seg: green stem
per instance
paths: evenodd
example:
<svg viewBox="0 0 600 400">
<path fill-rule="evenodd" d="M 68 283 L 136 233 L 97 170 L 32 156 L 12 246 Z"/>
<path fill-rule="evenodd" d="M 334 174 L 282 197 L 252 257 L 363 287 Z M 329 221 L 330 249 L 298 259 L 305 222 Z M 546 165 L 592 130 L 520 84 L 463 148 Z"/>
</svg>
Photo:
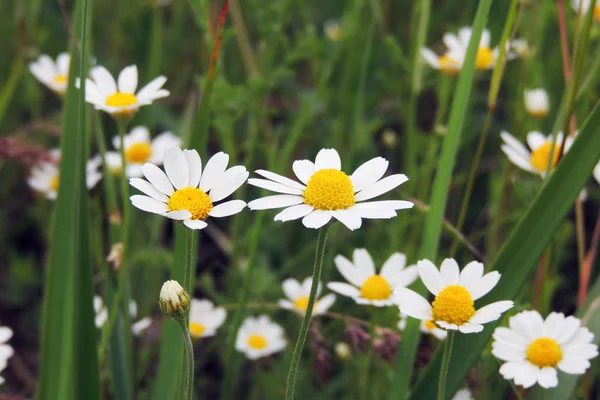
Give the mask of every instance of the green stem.
<svg viewBox="0 0 600 400">
<path fill-rule="evenodd" d="M 183 395 L 182 400 L 193 400 L 194 376 L 194 358 L 193 347 L 190 336 L 187 321 L 187 315 L 186 317 L 176 320 L 183 334 L 186 352 L 186 362 L 184 386 Z"/>
<path fill-rule="evenodd" d="M 324 256 L 329 225 L 327 225 L 319 229 L 316 249 L 311 288 L 307 306 L 305 314 L 296 343 L 292 359 L 287 378 L 286 386 L 285 399 L 293 400 L 294 395 L 295 383 L 297 371 L 300 361 L 302 350 L 306 339 L 314 305 L 322 270 Z"/>
<path fill-rule="evenodd" d="M 190 229 L 186 229 L 186 246 L 185 267 L 185 271 L 184 286 L 190 295 L 190 297 L 193 297 L 194 291 L 195 286 L 193 280 L 194 275 L 193 266 L 193 254 L 194 234 L 194 230 Z"/>
<path fill-rule="evenodd" d="M 446 383 L 448 372 L 449 365 L 452 349 L 455 333 L 453 330 L 449 330 L 445 343 L 444 350 L 441 367 L 439 379 L 438 394 L 438 400 L 445 400 Z"/>
</svg>

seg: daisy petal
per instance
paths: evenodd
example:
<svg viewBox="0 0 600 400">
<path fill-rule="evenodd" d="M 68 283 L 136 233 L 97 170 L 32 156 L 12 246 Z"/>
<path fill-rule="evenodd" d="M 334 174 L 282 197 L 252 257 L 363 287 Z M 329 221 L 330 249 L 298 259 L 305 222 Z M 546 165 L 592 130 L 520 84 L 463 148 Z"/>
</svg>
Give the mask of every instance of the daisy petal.
<svg viewBox="0 0 600 400">
<path fill-rule="evenodd" d="M 293 163 L 292 167 L 294 172 L 297 177 L 302 183 L 307 184 L 309 179 L 315 171 L 315 164 L 308 160 L 298 160 Z"/>
<path fill-rule="evenodd" d="M 366 188 L 360 192 L 355 195 L 355 199 L 357 202 L 371 199 L 394 189 L 409 179 L 403 174 L 397 174 L 395 175 L 391 175 Z"/>
<path fill-rule="evenodd" d="M 470 323 L 481 324 L 487 323 L 496 320 L 500 318 L 502 313 L 513 307 L 515 304 L 511 301 L 498 301 L 485 306 L 476 311 L 469 321 Z"/>
<path fill-rule="evenodd" d="M 401 312 L 407 315 L 420 320 L 430 320 L 432 317 L 432 309 L 430 303 L 423 297 L 412 290 L 401 287 L 394 289 L 393 297 L 394 301 L 400 308 Z"/>
<path fill-rule="evenodd" d="M 211 190 L 209 197 L 213 202 L 221 200 L 229 196 L 246 182 L 249 174 L 244 166 L 235 166 L 225 171 L 221 176 L 221 181 L 215 184 Z"/>
<path fill-rule="evenodd" d="M 317 171 L 323 169 L 330 169 L 341 170 L 341 161 L 340 157 L 338 153 L 335 149 L 321 149 L 317 155 L 315 161 L 315 170 Z"/>
<path fill-rule="evenodd" d="M 183 150 L 184 155 L 188 166 L 188 185 L 194 188 L 198 187 L 201 178 L 202 172 L 202 164 L 200 156 L 196 150 Z"/>
<path fill-rule="evenodd" d="M 295 301 L 303 295 L 301 289 L 300 285 L 298 281 L 294 279 L 287 279 L 282 282 L 282 286 L 284 293 L 289 300 Z"/>
<path fill-rule="evenodd" d="M 104 96 L 109 96 L 117 92 L 117 88 L 115 80 L 107 69 L 101 66 L 95 66 L 90 71 L 90 75 L 97 84 L 97 88 L 101 91 Z"/>
<path fill-rule="evenodd" d="M 473 300 L 476 300 L 480 298 L 491 291 L 495 287 L 498 282 L 500 278 L 500 274 L 496 271 L 493 271 L 484 275 L 476 286 L 472 288 L 471 295 Z"/>
<path fill-rule="evenodd" d="M 369 253 L 366 249 L 355 249 L 353 253 L 353 262 L 356 267 L 357 268 L 364 271 L 367 276 L 371 276 L 376 274 L 375 269 L 375 265 L 372 258 Z"/>
<path fill-rule="evenodd" d="M 130 65 L 132 66 L 125 67 L 120 73 L 118 77 L 118 92 L 125 93 L 134 94 L 137 87 L 138 81 L 138 71 L 136 65 Z"/>
<path fill-rule="evenodd" d="M 297 195 L 302 195 L 304 191 L 299 189 L 290 187 L 279 183 L 268 180 L 252 178 L 248 180 L 248 184 L 279 193 Z"/>
<path fill-rule="evenodd" d="M 184 221 L 184 225 L 189 228 L 195 230 L 199 230 L 204 229 L 207 225 L 208 224 L 204 221 L 200 220 L 193 220 L 189 219 Z"/>
<path fill-rule="evenodd" d="M 227 202 L 222 203 L 213 207 L 209 213 L 210 216 L 215 217 L 226 217 L 240 212 L 246 207 L 246 203 L 241 200 L 232 200 Z"/>
<path fill-rule="evenodd" d="M 471 333 L 477 333 L 482 331 L 483 329 L 483 325 L 468 322 L 458 326 L 458 330 L 461 332 L 466 334 Z"/>
<path fill-rule="evenodd" d="M 558 384 L 557 372 L 555 368 L 551 367 L 545 367 L 540 370 L 538 377 L 538 382 L 541 387 L 546 388 L 556 387 Z"/>
<path fill-rule="evenodd" d="M 440 68 L 439 59 L 437 55 L 431 50 L 427 48 L 421 48 L 419 52 L 424 61 L 428 64 L 433 68 L 438 69 Z"/>
<path fill-rule="evenodd" d="M 526 140 L 528 145 L 532 150 L 536 150 L 537 149 L 546 143 L 546 137 L 541 133 L 537 131 L 532 131 L 527 134 Z"/>
<path fill-rule="evenodd" d="M 211 157 L 207 163 L 202 174 L 200 182 L 200 187 L 205 193 L 212 189 L 216 184 L 220 182 L 222 174 L 224 174 L 228 164 L 229 160 L 229 156 L 223 152 L 219 152 Z"/>
<path fill-rule="evenodd" d="M 374 184 L 383 177 L 390 163 L 385 159 L 381 157 L 376 157 L 358 167 L 354 173 L 350 177 L 350 179 L 356 192 L 360 191 Z"/>
<path fill-rule="evenodd" d="M 165 194 L 160 191 L 154 186 L 147 181 L 139 178 L 133 178 L 129 180 L 130 185 L 139 190 L 145 194 L 155 199 L 166 203 L 169 199 Z"/>
<path fill-rule="evenodd" d="M 182 189 L 188 186 L 189 178 L 189 168 L 183 152 L 179 147 L 172 147 L 164 151 L 164 160 L 163 162 L 166 174 L 176 189 Z"/>
<path fill-rule="evenodd" d="M 314 210 L 314 211 L 304 217 L 302 221 L 303 225 L 308 228 L 318 229 L 325 225 L 331 220 L 332 216 L 327 212 L 322 211 L 318 210 Z"/>
<path fill-rule="evenodd" d="M 481 279 L 483 275 L 484 269 L 484 265 L 481 263 L 476 261 L 472 261 L 465 266 L 460 273 L 458 284 L 466 288 L 470 292 L 473 285 L 477 285 Z"/>
<path fill-rule="evenodd" d="M 248 207 L 252 210 L 263 210 L 286 207 L 304 203 L 304 199 L 300 196 L 290 195 L 273 195 L 254 200 L 248 203 Z"/>
<path fill-rule="evenodd" d="M 191 218 L 192 216 L 191 212 L 187 210 L 177 210 L 179 211 L 174 211 L 168 212 L 164 215 L 169 218 L 175 220 L 185 220 Z"/>
<path fill-rule="evenodd" d="M 448 258 L 442 261 L 440 269 L 440 274 L 443 280 L 444 286 L 455 285 L 458 283 L 459 277 L 459 267 L 457 263 L 454 259 Z"/>
<path fill-rule="evenodd" d="M 334 258 L 334 262 L 338 270 L 343 277 L 349 282 L 354 285 L 358 287 L 362 286 L 362 285 L 371 274 L 367 270 L 362 268 L 358 268 L 351 262 L 346 258 L 341 255 L 338 255 Z"/>
<path fill-rule="evenodd" d="M 314 207 L 306 204 L 300 204 L 298 205 L 292 206 L 285 209 L 279 213 L 274 217 L 274 220 L 284 222 L 298 219 L 303 217 L 307 215 L 314 210 Z"/>
<path fill-rule="evenodd" d="M 173 188 L 168 178 L 164 172 L 160 168 L 153 164 L 145 163 L 141 168 L 144 175 L 149 182 L 159 190 L 168 196 L 173 195 Z"/>
<path fill-rule="evenodd" d="M 163 86 L 167 79 L 167 78 L 163 76 L 159 76 L 147 84 L 137 93 L 136 97 L 141 100 L 142 99 L 146 99 L 155 95 L 158 90 Z"/>
<path fill-rule="evenodd" d="M 331 290 L 345 296 L 355 298 L 360 296 L 360 291 L 355 287 L 346 283 L 340 282 L 331 282 L 326 285 Z"/>
<path fill-rule="evenodd" d="M 428 260 L 420 260 L 417 264 L 419 275 L 423 283 L 431 293 L 437 296 L 444 287 L 444 283 L 440 273 L 433 263 Z"/>
<path fill-rule="evenodd" d="M 356 214 L 349 210 L 336 210 L 330 212 L 332 216 L 345 225 L 348 229 L 352 231 L 360 228 L 362 224 L 362 220 L 360 216 Z"/>
<path fill-rule="evenodd" d="M 275 173 L 269 171 L 263 170 L 257 170 L 254 172 L 262 176 L 275 182 L 277 182 L 287 186 L 299 189 L 303 191 L 306 188 L 303 185 L 293 180 Z"/>
<path fill-rule="evenodd" d="M 375 208 L 370 206 L 362 207 L 364 205 L 359 203 L 352 207 L 350 210 L 362 218 L 369 219 L 389 219 L 398 215 L 394 210 L 388 209 Z"/>
<path fill-rule="evenodd" d="M 131 202 L 135 207 L 147 212 L 158 214 L 163 214 L 169 211 L 168 206 L 164 203 L 150 197 L 141 195 L 135 195 L 130 197 Z"/>
</svg>

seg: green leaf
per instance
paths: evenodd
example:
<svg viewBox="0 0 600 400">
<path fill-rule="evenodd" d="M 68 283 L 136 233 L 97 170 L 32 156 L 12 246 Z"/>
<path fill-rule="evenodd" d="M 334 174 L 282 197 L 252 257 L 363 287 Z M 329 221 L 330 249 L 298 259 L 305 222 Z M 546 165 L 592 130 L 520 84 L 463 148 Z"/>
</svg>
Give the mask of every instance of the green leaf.
<svg viewBox="0 0 600 400">
<path fill-rule="evenodd" d="M 568 153 L 561 160 L 555 171 L 546 181 L 535 200 L 531 205 L 510 236 L 489 269 L 499 271 L 502 275 L 498 284 L 491 293 L 484 298 L 486 304 L 497 301 L 514 299 L 528 276 L 533 269 L 556 230 L 563 221 L 600 158 L 600 106 L 596 106 Z M 499 322 L 486 324 L 484 331 L 478 334 L 462 335 L 456 338 L 452 354 L 461 355 L 451 358 L 447 384 L 447 397 L 459 389 L 470 370 L 479 358 L 481 353 Z M 430 384 L 438 379 L 441 356 L 439 352 L 419 379 L 410 399 L 423 399 L 436 398 L 437 386 Z"/>
</svg>

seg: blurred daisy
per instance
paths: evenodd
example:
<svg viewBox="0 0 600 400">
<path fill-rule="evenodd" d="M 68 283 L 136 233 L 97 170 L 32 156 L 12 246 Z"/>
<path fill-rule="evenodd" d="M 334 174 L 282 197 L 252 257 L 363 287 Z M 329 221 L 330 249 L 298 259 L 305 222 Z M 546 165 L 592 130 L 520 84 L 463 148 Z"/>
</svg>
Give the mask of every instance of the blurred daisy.
<svg viewBox="0 0 600 400">
<path fill-rule="evenodd" d="M 169 92 L 162 88 L 167 79 L 163 76 L 157 77 L 137 92 L 136 91 L 138 84 L 138 71 L 134 64 L 123 69 L 120 73 L 116 83 L 113 77 L 106 68 L 99 66 L 93 67 L 90 72 L 91 78 L 86 80 L 86 91 L 85 96 L 87 102 L 95 106 L 96 109 L 105 111 L 115 117 L 120 117 L 131 116 L 142 106 L 151 104 L 154 100 L 168 96 Z"/>
<path fill-rule="evenodd" d="M 408 201 L 380 201 L 364 202 L 392 190 L 408 180 L 405 174 L 393 174 L 382 179 L 390 163 L 382 157 L 377 157 L 363 164 L 350 176 L 341 171 L 341 161 L 338 152 L 333 149 L 323 149 L 317 154 L 315 163 L 308 160 L 298 160 L 293 163 L 293 170 L 301 183 L 266 170 L 257 170 L 256 173 L 268 179 L 248 179 L 249 184 L 283 194 L 266 197 L 251 201 L 248 205 L 251 210 L 261 210 L 287 207 L 275 216 L 275 220 L 284 222 L 301 218 L 305 228 L 319 228 L 325 225 L 334 217 L 351 230 L 361 228 L 362 218 L 373 219 L 388 219 L 397 215 L 396 210 L 412 208 L 414 204 Z"/>
<path fill-rule="evenodd" d="M 124 135 L 125 157 L 127 165 L 126 170 L 127 177 L 132 178 L 138 178 L 143 176 L 141 168 L 144 163 L 148 162 L 158 166 L 162 165 L 163 161 L 164 152 L 167 148 L 174 147 L 179 147 L 181 144 L 181 139 L 170 132 L 164 132 L 151 140 L 148 128 L 139 126 L 132 129 L 128 134 Z M 106 157 L 106 162 L 111 173 L 116 174 L 120 173 L 121 169 L 121 156 L 120 152 L 107 152 Z M 120 138 L 117 136 L 113 138 L 113 145 L 115 149 L 120 150 Z"/>
<path fill-rule="evenodd" d="M 40 82 L 59 95 L 63 95 L 67 91 L 70 60 L 70 55 L 67 53 L 60 53 L 57 57 L 55 62 L 52 58 L 47 55 L 42 55 L 35 61 L 29 64 L 29 70 Z"/>
<path fill-rule="evenodd" d="M 56 200 L 59 181 L 59 170 L 58 163 L 60 159 L 60 151 L 56 149 L 50 152 L 50 157 L 57 163 L 45 161 L 38 162 L 32 169 L 27 182 L 30 187 L 37 192 L 44 194 L 47 199 Z M 86 184 L 88 189 L 92 189 L 97 184 L 103 175 L 99 170 L 102 161 L 98 155 L 88 161 L 86 167 Z"/>
<path fill-rule="evenodd" d="M 423 320 L 420 324 L 420 331 L 425 334 L 434 336 L 439 340 L 444 340 L 447 336 L 447 331 L 436 326 L 432 320 Z M 408 316 L 401 312 L 400 315 L 400 320 L 398 323 L 398 328 L 401 332 L 405 329 L 407 321 Z"/>
<path fill-rule="evenodd" d="M 593 171 L 593 175 L 597 182 L 600 184 L 600 161 L 596 166 Z"/>
<path fill-rule="evenodd" d="M 330 20 L 332 21 L 327 21 L 324 25 L 324 29 L 325 33 L 329 40 L 334 41 L 338 41 L 342 39 L 342 36 L 343 32 L 340 24 L 336 21 Z"/>
<path fill-rule="evenodd" d="M 573 8 L 577 13 L 581 10 L 581 14 L 586 15 L 591 5 L 593 5 L 594 9 L 593 11 L 594 15 L 595 22 L 600 22 L 600 0 L 594 0 L 596 1 L 588 0 L 572 0 L 571 3 Z"/>
<path fill-rule="evenodd" d="M 472 394 L 469 389 L 465 388 L 464 388 L 460 390 L 456 392 L 456 393 L 452 398 L 452 400 L 474 400 L 474 398 Z"/>
<path fill-rule="evenodd" d="M 102 298 L 99 296 L 94 296 L 93 302 L 94 310 L 96 314 L 95 319 L 95 324 L 97 328 L 101 328 L 105 324 L 108 319 L 109 314 L 107 308 L 104 306 Z M 152 320 L 148 316 L 132 324 L 131 330 L 134 335 L 138 336 L 151 325 Z M 130 299 L 129 306 L 130 317 L 134 319 L 137 317 L 137 303 Z"/>
<path fill-rule="evenodd" d="M 312 277 L 308 277 L 301 283 L 294 279 L 287 279 L 282 283 L 283 291 L 287 299 L 279 299 L 278 304 L 283 308 L 296 311 L 302 315 L 306 312 L 312 283 Z M 315 302 L 312 316 L 325 313 L 333 304 L 336 298 L 334 294 L 329 294 L 316 301 Z M 320 295 L 323 288 L 320 281 L 317 290 L 317 299 Z"/>
<path fill-rule="evenodd" d="M 253 360 L 273 354 L 282 350 L 286 347 L 286 340 L 284 336 L 284 331 L 282 327 L 276 323 L 271 321 L 267 315 L 262 315 L 258 317 L 249 317 L 244 320 L 237 335 L 236 343 L 235 345 L 237 350 L 245 354 L 249 359 Z"/>
<path fill-rule="evenodd" d="M 500 368 L 499 372 L 506 380 L 514 380 L 514 384 L 529 388 L 537 383 L 544 388 L 549 388 L 558 386 L 557 368 L 568 374 L 582 375 L 590 366 L 590 360 L 598 355 L 598 346 L 593 344 L 594 336 L 587 328 L 581 326 L 581 321 L 573 316 L 566 317 L 561 313 L 551 312 L 545 320 L 536 310 L 520 312 L 509 319 L 509 328 L 500 327 L 496 328 L 493 335 L 492 354 L 505 362 Z"/>
<path fill-rule="evenodd" d="M 542 88 L 538 89 L 525 90 L 524 94 L 525 106 L 528 113 L 533 117 L 543 117 L 547 115 L 549 111 L 549 98 L 547 92 Z"/>
<path fill-rule="evenodd" d="M 502 151 L 506 154 L 510 161 L 523 170 L 545 177 L 553 145 L 553 134 L 546 137 L 541 133 L 536 131 L 529 132 L 527 135 L 527 143 L 531 149 L 531 152 L 520 142 L 506 131 L 502 131 L 500 136 L 504 142 L 501 147 Z M 552 157 L 552 168 L 554 168 L 559 160 L 559 155 L 564 136 L 562 132 L 558 134 Z M 566 137 L 565 148 L 565 153 L 569 150 L 573 142 L 573 137 Z"/>
<path fill-rule="evenodd" d="M 216 334 L 216 330 L 223 324 L 226 318 L 226 312 L 224 308 L 220 307 L 215 308 L 212 302 L 206 299 L 200 300 L 196 299 L 192 299 L 190 306 L 189 319 L 189 326 L 190 336 L 195 339 L 213 336 Z"/>
<path fill-rule="evenodd" d="M 524 39 L 515 39 L 510 42 L 510 49 L 513 50 L 516 55 L 523 58 L 529 56 L 530 52 L 530 49 L 528 44 L 526 40 Z"/>
<path fill-rule="evenodd" d="M 8 345 L 7 342 L 13 335 L 13 331 L 9 328 L 4 326 L 0 326 L 0 372 L 4 370 L 7 367 L 8 361 L 14 353 L 12 346 Z M 4 384 L 4 378 L 0 376 L 0 384 Z"/>
<path fill-rule="evenodd" d="M 138 178 L 129 179 L 131 185 L 147 195 L 135 195 L 130 197 L 132 204 L 141 210 L 165 216 L 171 219 L 183 221 L 184 225 L 191 229 L 203 229 L 208 225 L 204 220 L 210 216 L 217 218 L 229 216 L 240 212 L 247 204 L 241 200 L 232 200 L 216 205 L 213 204 L 227 197 L 240 187 L 248 178 L 248 172 L 244 166 L 235 166 L 228 169 L 229 156 L 222 152 L 215 154 L 207 163 L 203 172 L 200 157 L 196 150 L 182 150 L 177 147 L 171 147 L 164 152 L 164 172 L 154 164 L 147 163 L 142 166 L 142 172 L 148 181 Z"/>
<path fill-rule="evenodd" d="M 345 296 L 351 297 L 359 304 L 368 304 L 380 307 L 394 304 L 392 296 L 395 288 L 407 286 L 414 282 L 417 276 L 416 266 L 410 266 L 406 268 L 406 255 L 399 253 L 395 253 L 390 256 L 383 265 L 379 274 L 376 273 L 374 262 L 366 249 L 355 249 L 352 262 L 341 255 L 336 256 L 334 261 L 339 272 L 349 283 L 339 282 L 332 282 L 327 285 L 329 289 Z"/>
<path fill-rule="evenodd" d="M 444 259 L 439 270 L 434 264 L 427 260 L 422 260 L 417 263 L 418 272 L 422 282 L 435 297 L 434 301 L 430 304 L 425 298 L 410 289 L 399 287 L 394 290 L 395 299 L 402 312 L 414 318 L 424 321 L 434 321 L 435 325 L 447 330 L 458 330 L 463 333 L 475 333 L 483 330 L 483 324 L 496 320 L 507 310 L 513 307 L 513 301 L 501 301 L 492 303 L 477 310 L 474 307 L 474 301 L 482 297 L 494 288 L 500 279 L 500 274 L 496 271 L 483 275 L 484 269 L 483 264 L 474 261 L 466 265 L 462 272 L 454 259 Z"/>
</svg>

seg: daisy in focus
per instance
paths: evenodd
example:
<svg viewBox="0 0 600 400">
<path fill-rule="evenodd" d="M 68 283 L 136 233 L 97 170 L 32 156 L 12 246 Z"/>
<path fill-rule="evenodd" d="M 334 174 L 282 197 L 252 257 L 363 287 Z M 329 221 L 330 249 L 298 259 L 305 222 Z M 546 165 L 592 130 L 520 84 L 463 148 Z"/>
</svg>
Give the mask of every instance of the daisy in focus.
<svg viewBox="0 0 600 400">
<path fill-rule="evenodd" d="M 422 320 L 420 324 L 420 331 L 427 335 L 431 335 L 440 340 L 445 340 L 447 336 L 447 331 L 436 326 L 432 320 Z M 400 320 L 398 323 L 398 328 L 401 332 L 405 329 L 407 321 L 408 316 L 401 312 L 400 315 Z"/>
<path fill-rule="evenodd" d="M 143 211 L 162 215 L 171 219 L 182 221 L 186 227 L 197 230 L 203 229 L 208 225 L 205 221 L 209 216 L 217 218 L 226 217 L 240 212 L 247 204 L 241 200 L 231 200 L 217 205 L 213 204 L 229 196 L 247 180 L 249 174 L 244 166 L 236 166 L 226 169 L 230 158 L 226 153 L 220 152 L 211 157 L 202 171 L 202 161 L 196 150 L 182 150 L 177 147 L 171 147 L 164 152 L 164 166 L 165 172 L 155 165 L 150 163 L 144 164 L 141 168 L 143 174 L 147 180 L 132 177 L 129 183 L 146 195 L 134 195 L 130 197 L 132 204 Z"/>
<path fill-rule="evenodd" d="M 598 346 L 593 344 L 594 336 L 586 327 L 582 327 L 580 320 L 572 316 L 566 317 L 561 313 L 551 312 L 545 320 L 536 310 L 520 312 L 509 319 L 509 328 L 501 327 L 496 328 L 493 334 L 492 355 L 506 362 L 500 367 L 499 373 L 507 380 L 514 380 L 514 384 L 529 388 L 537 383 L 544 388 L 549 388 L 558 386 L 557 368 L 568 374 L 581 375 L 590 367 L 590 360 L 598 355 Z"/>
<path fill-rule="evenodd" d="M 216 330 L 224 323 L 227 314 L 224 308 L 220 307 L 215 308 L 212 302 L 206 299 L 200 300 L 196 299 L 192 299 L 190 306 L 189 317 L 189 330 L 191 338 L 196 339 L 213 336 L 216 334 Z"/>
<path fill-rule="evenodd" d="M 334 41 L 338 41 L 342 39 L 343 31 L 339 22 L 335 21 L 327 21 L 324 25 L 324 31 L 329 40 Z"/>
<path fill-rule="evenodd" d="M 253 360 L 271 355 L 284 349 L 287 343 L 284 335 L 284 331 L 282 327 L 276 323 L 271 321 L 267 315 L 261 315 L 258 317 L 249 317 L 244 320 L 238 332 L 235 346 L 238 351 L 244 353 L 248 359 Z"/>
<path fill-rule="evenodd" d="M 254 172 L 268 179 L 249 179 L 247 183 L 282 194 L 262 198 L 252 201 L 248 205 L 251 210 L 286 208 L 275 216 L 275 221 L 289 221 L 301 218 L 305 227 L 317 229 L 325 225 L 333 218 L 341 222 L 350 230 L 356 230 L 362 226 L 362 218 L 373 219 L 387 219 L 397 216 L 396 210 L 412 208 L 414 204 L 408 201 L 366 201 L 390 191 L 408 180 L 405 174 L 390 175 L 382 179 L 390 163 L 382 157 L 377 157 L 363 164 L 350 177 L 341 171 L 341 158 L 335 149 L 322 149 L 317 155 L 314 163 L 308 160 L 298 160 L 293 163 L 293 171 L 301 183 L 266 170 L 258 170 Z"/>
<path fill-rule="evenodd" d="M 8 361 L 14 353 L 12 346 L 8 345 L 7 342 L 13 335 L 13 331 L 9 328 L 4 326 L 0 326 L 0 372 L 2 372 L 7 366 Z M 0 375 L 0 385 L 4 383 L 4 378 Z"/>
<path fill-rule="evenodd" d="M 526 148 L 522 143 L 506 131 L 504 131 L 500 133 L 503 141 L 501 148 L 511 162 L 523 170 L 545 177 L 547 168 L 549 164 L 551 153 L 552 151 L 552 169 L 557 165 L 561 146 L 565 136 L 560 132 L 557 137 L 553 153 L 553 134 L 546 137 L 541 133 L 536 131 L 528 132 L 526 140 L 531 151 Z M 565 154 L 569 150 L 573 142 L 573 137 L 567 136 L 564 149 Z"/>
<path fill-rule="evenodd" d="M 120 73 L 116 83 L 113 77 L 106 68 L 99 66 L 93 67 L 90 72 L 91 78 L 86 79 L 85 99 L 97 109 L 107 112 L 116 118 L 128 117 L 135 113 L 141 106 L 148 105 L 157 99 L 166 97 L 170 94 L 167 90 L 162 88 L 167 79 L 165 76 L 159 76 L 146 85 L 136 93 L 138 82 L 138 70 L 134 64 L 123 69 Z"/>
<path fill-rule="evenodd" d="M 394 292 L 395 299 L 402 312 L 414 318 L 424 321 L 431 321 L 439 327 L 448 330 L 457 330 L 463 333 L 475 333 L 483 330 L 483 324 L 496 320 L 500 317 L 502 313 L 513 307 L 513 301 L 498 301 L 475 310 L 474 301 L 482 297 L 493 289 L 500 279 L 500 275 L 496 270 L 484 275 L 484 265 L 474 261 L 466 265 L 462 272 L 454 259 L 444 259 L 439 270 L 434 264 L 427 260 L 420 260 L 417 265 L 419 276 L 426 287 L 435 297 L 434 301 L 430 303 L 423 297 L 412 290 L 402 287 L 396 288 Z"/>
<path fill-rule="evenodd" d="M 571 0 L 571 4 L 576 13 L 580 11 L 582 15 L 586 15 L 590 7 L 593 6 L 594 8 L 593 12 L 594 18 L 596 22 L 600 23 L 600 0 Z"/>
<path fill-rule="evenodd" d="M 549 103 L 549 98 L 547 92 L 543 89 L 540 88 L 538 89 L 525 90 L 524 95 L 525 107 L 530 116 L 535 117 L 544 117 L 548 114 L 550 106 Z"/>
<path fill-rule="evenodd" d="M 105 324 L 108 319 L 109 315 L 107 308 L 104 306 L 102 298 L 99 296 L 94 296 L 93 302 L 94 310 L 96 314 L 95 319 L 95 324 L 97 328 L 101 328 Z M 152 321 L 150 317 L 145 317 L 136 322 L 132 324 L 131 329 L 134 336 L 138 336 L 150 326 Z M 137 317 L 137 304 L 134 300 L 130 300 L 129 307 L 130 317 L 134 319 Z"/>
<path fill-rule="evenodd" d="M 406 255 L 399 253 L 395 253 L 390 256 L 383 265 L 379 274 L 376 273 L 375 265 L 368 251 L 364 249 L 355 249 L 353 255 L 353 262 L 340 255 L 336 256 L 334 261 L 339 272 L 349 283 L 341 282 L 330 282 L 327 286 L 330 290 L 352 298 L 359 304 L 373 305 L 378 307 L 394 305 L 393 292 L 395 288 L 408 286 L 417 279 L 417 266 L 406 267 Z"/>
<path fill-rule="evenodd" d="M 143 176 L 141 168 L 144 163 L 148 162 L 158 166 L 162 165 L 165 150 L 171 147 L 179 147 L 181 144 L 181 139 L 168 131 L 160 134 L 151 140 L 148 128 L 139 126 L 132 129 L 128 134 L 124 135 L 124 141 L 126 165 L 126 176 L 130 178 L 138 178 Z M 116 175 L 120 173 L 122 166 L 121 152 L 107 152 L 105 156 L 106 162 L 111 173 Z M 121 147 L 120 138 L 117 136 L 113 138 L 113 147 L 119 151 Z"/>
<path fill-rule="evenodd" d="M 70 63 L 70 55 L 67 53 L 60 53 L 57 57 L 55 62 L 52 58 L 45 54 L 40 56 L 33 62 L 29 64 L 29 70 L 40 82 L 59 95 L 64 95 L 67 89 Z"/>
<path fill-rule="evenodd" d="M 287 298 L 278 300 L 278 304 L 283 308 L 295 311 L 303 316 L 308 306 L 308 302 L 309 298 L 312 281 L 312 277 L 308 277 L 301 283 L 293 278 L 287 279 L 282 283 L 284 293 Z M 333 294 L 329 294 L 315 301 L 312 316 L 325 313 L 334 303 L 336 296 Z M 317 290 L 317 298 L 319 297 L 322 291 L 322 286 L 320 281 Z"/>
<path fill-rule="evenodd" d="M 54 149 L 49 154 L 52 161 L 39 161 L 32 169 L 29 177 L 27 180 L 28 185 L 35 191 L 42 194 L 47 198 L 51 200 L 56 200 L 59 183 L 59 168 L 58 164 L 60 159 L 60 150 Z M 86 185 L 88 189 L 92 189 L 99 181 L 102 177 L 102 173 L 98 170 L 101 165 L 101 158 L 97 156 L 87 161 L 86 167 Z"/>
</svg>

